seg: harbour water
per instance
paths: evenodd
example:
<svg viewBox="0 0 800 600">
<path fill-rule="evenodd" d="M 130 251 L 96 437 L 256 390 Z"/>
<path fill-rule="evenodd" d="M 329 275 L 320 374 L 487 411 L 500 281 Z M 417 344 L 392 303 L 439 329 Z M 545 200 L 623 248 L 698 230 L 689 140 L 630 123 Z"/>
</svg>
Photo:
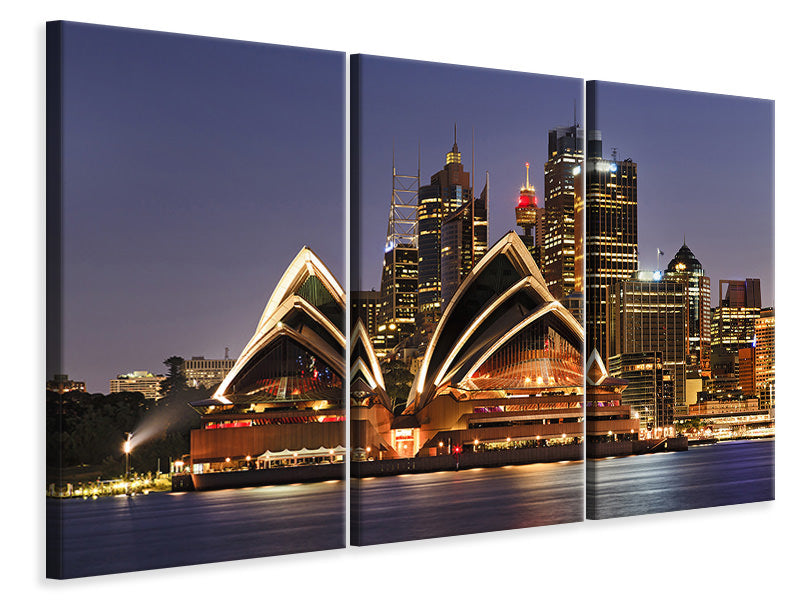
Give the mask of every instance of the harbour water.
<svg viewBox="0 0 800 600">
<path fill-rule="evenodd" d="M 351 490 L 352 518 L 360 517 L 357 530 L 351 528 L 353 542 L 364 545 L 528 527 L 580 521 L 584 514 L 584 463 L 579 461 L 439 472 L 364 479 L 354 482 Z"/>
<path fill-rule="evenodd" d="M 148 495 L 101 497 L 94 499 L 47 499 L 48 519 L 56 518 L 55 508 L 59 506 L 63 509 L 63 577 L 77 577 L 320 550 L 344 547 L 345 541 L 344 517 L 345 503 L 345 482 L 339 481 L 200 492 L 152 493 Z"/>
<path fill-rule="evenodd" d="M 587 515 L 599 519 L 762 501 L 774 499 L 775 481 L 775 444 L 774 439 L 730 441 L 704 446 L 691 446 L 688 451 L 590 460 L 587 464 Z"/>
<path fill-rule="evenodd" d="M 360 526 L 353 531 L 352 543 L 373 544 L 581 521 L 584 516 L 584 466 L 588 474 L 589 512 L 597 519 L 774 499 L 774 440 L 756 440 L 692 447 L 688 451 L 623 457 L 582 462 L 576 461 L 368 478 L 352 482 L 352 516 Z M 48 509 L 63 508 L 64 577 L 74 577 L 337 548 L 344 546 L 345 481 L 325 482 L 213 491 L 169 493 L 89 499 L 48 500 Z"/>
</svg>

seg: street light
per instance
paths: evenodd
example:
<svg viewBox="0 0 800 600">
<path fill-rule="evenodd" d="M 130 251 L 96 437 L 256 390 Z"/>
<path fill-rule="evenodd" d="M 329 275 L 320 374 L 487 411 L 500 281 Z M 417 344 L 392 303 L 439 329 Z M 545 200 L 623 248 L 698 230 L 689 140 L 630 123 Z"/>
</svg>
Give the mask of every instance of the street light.
<svg viewBox="0 0 800 600">
<path fill-rule="evenodd" d="M 127 480 L 129 479 L 130 463 L 129 459 L 131 450 L 131 440 L 132 434 L 127 432 L 127 438 L 123 446 L 124 451 L 126 456 L 125 479 Z"/>
</svg>

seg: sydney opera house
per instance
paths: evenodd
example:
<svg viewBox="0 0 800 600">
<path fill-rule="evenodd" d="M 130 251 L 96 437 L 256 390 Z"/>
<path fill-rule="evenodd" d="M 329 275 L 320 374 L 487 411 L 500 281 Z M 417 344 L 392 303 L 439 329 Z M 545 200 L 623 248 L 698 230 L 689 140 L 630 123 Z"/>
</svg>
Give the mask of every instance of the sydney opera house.
<svg viewBox="0 0 800 600">
<path fill-rule="evenodd" d="M 343 383 L 346 377 L 345 348 L 345 292 L 319 258 L 305 246 L 286 270 L 265 307 L 254 333 L 231 370 L 210 399 L 191 404 L 201 415 L 201 428 L 191 433 L 191 460 L 194 473 L 229 470 L 342 463 L 345 455 L 345 412 Z"/>
<path fill-rule="evenodd" d="M 551 296 L 529 250 L 516 233 L 510 232 L 493 246 L 463 281 L 445 308 L 433 334 L 413 383 L 405 410 L 389 424 L 381 423 L 373 427 L 370 447 L 380 446 L 393 450 L 399 457 L 432 456 L 451 453 L 580 443 L 583 439 L 583 329 L 572 314 Z M 375 387 L 368 392 L 379 398 L 380 380 L 373 376 Z M 354 435 L 354 447 L 365 443 Z"/>
<path fill-rule="evenodd" d="M 212 398 L 191 404 L 201 415 L 201 428 L 191 432 L 191 464 L 195 475 L 223 471 L 342 464 L 346 453 L 344 382 L 348 381 L 352 459 L 356 461 L 438 456 L 455 453 L 538 448 L 582 444 L 584 437 L 583 329 L 574 316 L 551 295 L 528 248 L 516 233 L 509 232 L 487 252 L 458 288 L 444 310 L 427 346 L 402 414 L 394 414 L 379 362 L 363 321 L 351 323 L 349 367 L 345 358 L 345 292 L 320 260 L 309 248 L 303 248 L 284 273 L 266 306 L 254 334 Z M 609 400 L 617 397 L 621 383 L 610 379 L 591 389 L 590 438 L 611 430 L 615 440 L 637 428 L 630 419 L 629 409 Z M 597 400 L 607 389 L 613 395 Z"/>
</svg>

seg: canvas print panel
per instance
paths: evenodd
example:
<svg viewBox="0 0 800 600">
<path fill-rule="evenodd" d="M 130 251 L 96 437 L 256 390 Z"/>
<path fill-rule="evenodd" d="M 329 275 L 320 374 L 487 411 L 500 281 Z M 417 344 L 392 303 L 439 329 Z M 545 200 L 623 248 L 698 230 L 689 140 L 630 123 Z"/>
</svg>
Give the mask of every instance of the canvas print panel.
<svg viewBox="0 0 800 600">
<path fill-rule="evenodd" d="M 47 390 L 48 576 L 66 578 L 336 548 L 345 543 L 345 292 L 341 283 L 344 272 L 344 55 L 338 53 L 71 23 L 48 23 L 48 341 Z"/>
<path fill-rule="evenodd" d="M 575 179 L 580 177 L 584 133 L 576 118 L 582 111 L 582 84 L 579 80 L 356 55 L 351 62 L 352 141 L 351 270 L 351 541 L 361 545 L 578 521 L 583 518 L 583 343 L 581 283 L 575 259 Z"/>
<path fill-rule="evenodd" d="M 587 292 L 586 334 L 587 354 L 587 517 L 597 519 L 774 499 L 775 322 L 774 303 L 774 103 L 770 101 L 591 81 L 587 85 L 587 150 L 584 212 L 587 239 L 575 251 L 585 253 Z"/>
</svg>

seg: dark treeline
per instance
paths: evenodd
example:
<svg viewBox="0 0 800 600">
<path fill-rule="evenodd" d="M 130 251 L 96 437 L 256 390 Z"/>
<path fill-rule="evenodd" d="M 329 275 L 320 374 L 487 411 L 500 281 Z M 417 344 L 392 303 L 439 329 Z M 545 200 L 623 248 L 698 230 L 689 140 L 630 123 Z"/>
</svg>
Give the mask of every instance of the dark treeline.
<svg viewBox="0 0 800 600">
<path fill-rule="evenodd" d="M 394 412 L 397 416 L 406 408 L 406 403 L 414 378 L 414 376 L 402 361 L 396 359 L 392 359 L 382 364 L 382 373 L 387 393 L 393 402 Z"/>
<path fill-rule="evenodd" d="M 161 385 L 162 398 L 157 402 L 145 399 L 140 392 L 124 392 L 104 395 L 78 392 L 57 393 L 48 391 L 46 399 L 46 454 L 48 482 L 59 482 L 58 470 L 76 467 L 90 467 L 103 478 L 114 478 L 124 474 L 125 460 L 123 445 L 127 433 L 142 431 L 141 441 L 134 439 L 134 448 L 131 454 L 131 470 L 138 473 L 155 472 L 160 464 L 161 471 L 169 471 L 169 458 L 176 459 L 189 452 L 190 430 L 199 427 L 199 415 L 187 404 L 192 401 L 209 397 L 211 392 L 203 388 L 197 389 L 188 387 L 181 371 L 183 360 L 179 357 L 171 357 L 164 362 L 170 368 L 167 378 Z"/>
</svg>

